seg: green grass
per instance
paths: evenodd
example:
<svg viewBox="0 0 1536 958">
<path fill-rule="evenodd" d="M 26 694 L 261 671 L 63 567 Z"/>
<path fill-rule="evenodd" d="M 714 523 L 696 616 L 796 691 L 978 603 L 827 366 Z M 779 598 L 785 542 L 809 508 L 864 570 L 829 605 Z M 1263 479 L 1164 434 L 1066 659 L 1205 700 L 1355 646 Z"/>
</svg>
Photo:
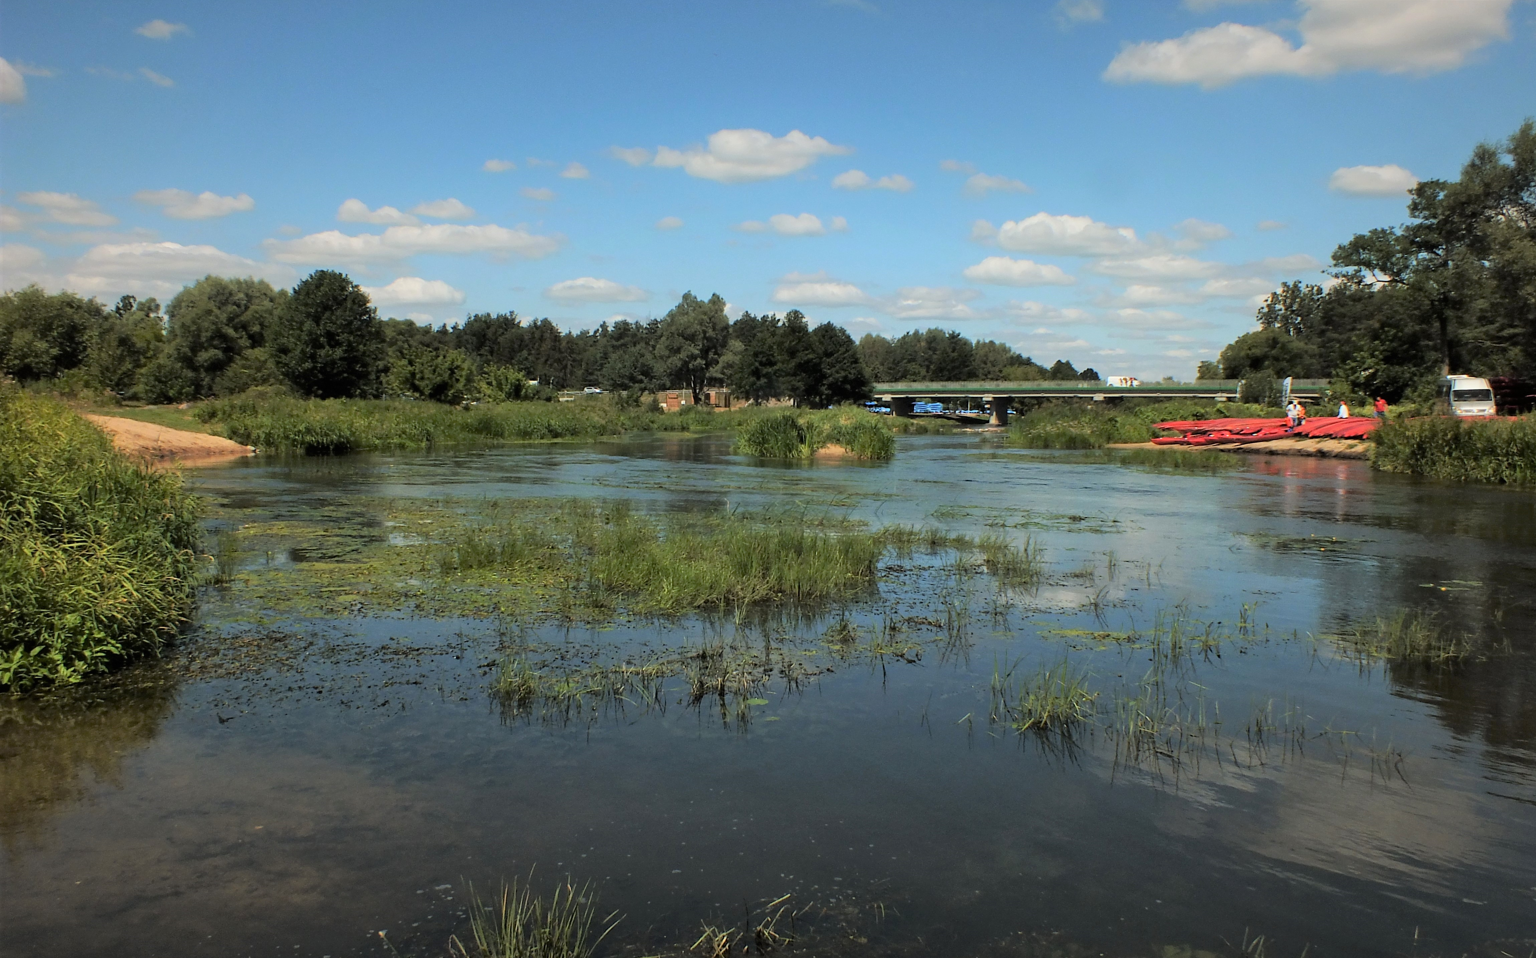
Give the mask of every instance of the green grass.
<svg viewBox="0 0 1536 958">
<path fill-rule="evenodd" d="M 735 448 L 738 453 L 772 459 L 808 459 L 827 446 L 839 446 L 852 458 L 869 461 L 891 460 L 895 454 L 895 443 L 889 419 L 875 416 L 857 407 L 844 407 L 835 410 L 786 412 L 765 415 L 748 421 L 740 428 Z"/>
<path fill-rule="evenodd" d="M 1016 447 L 1046 449 L 1095 449 L 1118 443 L 1138 443 L 1150 441 L 1157 433 L 1152 424 L 1163 421 L 1280 415 L 1277 411 L 1254 405 L 1193 400 L 1170 400 L 1143 404 L 1060 402 L 1043 405 L 1016 418 L 1010 428 L 1005 444 Z"/>
<path fill-rule="evenodd" d="M 1005 722 L 1020 732 L 1030 731 L 1069 738 L 1078 730 L 1095 720 L 1097 693 L 1089 690 L 1087 673 L 1074 671 L 1064 659 L 1058 666 L 1042 668 L 1029 677 L 1015 678 L 1012 667 L 1004 673 L 995 666 L 991 684 L 993 720 Z"/>
<path fill-rule="evenodd" d="M 674 515 L 655 517 L 634 515 L 623 502 L 605 507 L 574 501 L 552 516 L 522 512 L 491 525 L 465 530 L 438 549 L 438 568 L 448 574 L 488 571 L 537 583 L 561 583 L 582 591 L 587 604 L 601 609 L 612 595 L 631 599 L 631 608 L 673 614 L 699 609 L 740 607 L 766 601 L 815 603 L 848 598 L 871 587 L 884 546 L 878 535 L 865 531 L 827 532 L 809 528 L 795 517 L 704 516 Z"/>
<path fill-rule="evenodd" d="M 0 386 L 0 687 L 20 691 L 76 682 L 140 655 L 155 653 L 187 621 L 193 594 L 199 526 L 198 506 L 174 474 L 152 472 L 112 449 L 109 439 L 58 401 Z"/>
<path fill-rule="evenodd" d="M 1451 480 L 1496 483 L 1536 483 L 1536 416 L 1527 415 L 1518 419 L 1465 420 L 1447 416 L 1392 421 L 1375 430 L 1371 461 L 1375 469 Z"/>
<path fill-rule="evenodd" d="M 1400 610 L 1394 613 L 1372 619 L 1329 637 L 1347 656 L 1362 660 L 1381 659 L 1405 663 L 1414 662 L 1430 665 L 1453 665 L 1465 659 L 1472 651 L 1471 643 L 1466 637 L 1453 634 L 1444 628 L 1431 612 Z"/>
<path fill-rule="evenodd" d="M 468 890 L 470 930 L 467 943 L 454 936 L 450 941 L 449 954 L 458 958 L 589 958 L 617 923 L 614 914 L 601 920 L 607 924 L 599 929 L 595 890 L 589 883 L 577 885 L 568 880 L 557 887 L 548 899 L 534 895 L 529 883 L 520 884 L 515 880 L 489 902 L 482 900 L 471 885 Z"/>
</svg>

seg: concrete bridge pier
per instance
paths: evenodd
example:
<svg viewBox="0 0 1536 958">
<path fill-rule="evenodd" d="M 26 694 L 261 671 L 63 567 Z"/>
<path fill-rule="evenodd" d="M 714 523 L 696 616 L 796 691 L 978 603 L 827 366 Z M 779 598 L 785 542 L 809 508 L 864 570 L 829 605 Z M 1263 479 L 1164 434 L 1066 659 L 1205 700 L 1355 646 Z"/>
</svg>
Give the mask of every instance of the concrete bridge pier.
<svg viewBox="0 0 1536 958">
<path fill-rule="evenodd" d="M 984 397 L 988 403 L 991 411 L 990 423 L 994 426 L 1008 426 L 1011 407 L 1011 401 L 1010 397 L 992 396 Z"/>
<path fill-rule="evenodd" d="M 914 401 L 912 397 L 891 397 L 887 402 L 894 416 L 909 418 L 913 415 Z"/>
</svg>

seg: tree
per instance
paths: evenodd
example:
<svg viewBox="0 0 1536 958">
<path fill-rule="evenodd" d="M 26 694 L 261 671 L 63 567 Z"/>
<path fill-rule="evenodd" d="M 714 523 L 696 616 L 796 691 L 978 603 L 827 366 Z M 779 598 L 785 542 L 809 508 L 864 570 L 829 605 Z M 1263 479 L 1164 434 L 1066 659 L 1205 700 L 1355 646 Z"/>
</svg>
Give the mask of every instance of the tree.
<svg viewBox="0 0 1536 958">
<path fill-rule="evenodd" d="M 987 381 L 1002 381 L 1006 379 L 1008 369 L 1030 365 L 1031 361 L 1007 345 L 989 340 L 975 342 L 973 349 L 975 369 L 979 379 Z"/>
<path fill-rule="evenodd" d="M 1207 360 L 1199 362 L 1197 369 L 1196 381 L 1211 380 L 1219 380 L 1224 378 L 1220 363 Z"/>
<path fill-rule="evenodd" d="M 722 355 L 718 368 L 720 377 L 734 393 L 758 405 L 782 394 L 780 379 L 780 341 L 782 337 L 782 323 L 777 314 L 757 317 L 745 311 L 730 327 L 730 340 Z"/>
<path fill-rule="evenodd" d="M 1071 362 L 1064 360 L 1058 360 L 1050 367 L 1049 378 L 1053 381 L 1064 381 L 1077 379 L 1079 375 L 1078 371 Z"/>
<path fill-rule="evenodd" d="M 220 377 L 248 351 L 265 347 L 269 328 L 275 323 L 287 299 L 286 291 L 275 290 L 267 281 L 250 278 L 225 278 L 210 275 L 178 292 L 167 308 L 165 344 L 141 376 L 145 396 L 155 401 L 180 401 L 216 395 L 231 387 L 220 384 Z"/>
<path fill-rule="evenodd" d="M 303 395 L 321 398 L 373 396 L 378 393 L 385 360 L 382 325 L 367 296 L 349 277 L 339 272 L 320 269 L 296 285 L 285 309 L 281 310 L 271 331 L 274 360 L 285 379 Z"/>
<path fill-rule="evenodd" d="M 717 293 L 704 302 L 689 292 L 684 294 L 681 300 L 659 323 L 656 341 L 656 362 L 662 377 L 670 384 L 682 385 L 690 389 L 694 403 L 698 404 L 728 342 L 729 324 L 725 311 L 725 302 Z"/>
<path fill-rule="evenodd" d="M 475 379 L 475 370 L 472 361 L 463 351 L 454 349 L 436 349 L 419 346 L 408 346 L 391 357 L 384 379 L 384 391 L 386 396 L 411 398 L 459 406 L 468 399 Z"/>
<path fill-rule="evenodd" d="M 107 322 L 108 314 L 104 306 L 94 299 L 85 299 L 67 291 L 50 295 L 34 284 L 0 297 L 0 373 L 23 381 L 52 379 L 62 372 L 80 367 L 86 361 L 89 350 Z"/>
<path fill-rule="evenodd" d="M 818 406 L 827 406 L 869 399 L 872 383 L 863 363 L 856 345 L 846 330 L 828 321 L 810 331 L 810 343 L 816 360 L 817 372 L 806 394 L 807 403 Z"/>
<path fill-rule="evenodd" d="M 1220 358 L 1222 378 L 1231 379 L 1256 378 L 1260 375 L 1278 379 L 1288 377 L 1312 378 L 1319 374 L 1317 350 L 1302 338 L 1287 335 L 1278 328 L 1270 327 L 1242 335 L 1222 350 Z"/>
<path fill-rule="evenodd" d="M 135 392 L 141 371 L 164 342 L 165 319 L 156 298 L 140 300 L 130 295 L 123 295 L 108 315 L 89 350 L 86 365 L 91 378 L 99 387 L 121 395 Z"/>
<path fill-rule="evenodd" d="M 1089 382 L 1096 382 L 1101 381 L 1101 375 L 1091 367 L 1087 367 L 1078 374 L 1078 380 Z"/>
</svg>

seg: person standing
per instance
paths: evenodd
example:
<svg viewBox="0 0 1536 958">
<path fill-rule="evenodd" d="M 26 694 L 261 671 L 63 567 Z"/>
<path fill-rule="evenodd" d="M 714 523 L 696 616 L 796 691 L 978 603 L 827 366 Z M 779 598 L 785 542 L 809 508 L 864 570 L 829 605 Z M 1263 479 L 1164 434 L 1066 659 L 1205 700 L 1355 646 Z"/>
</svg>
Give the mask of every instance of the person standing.
<svg viewBox="0 0 1536 958">
<path fill-rule="evenodd" d="M 1385 420 L 1387 416 L 1388 405 L 1384 398 L 1379 396 L 1375 399 L 1374 408 L 1375 418 L 1379 420 Z"/>
<path fill-rule="evenodd" d="M 1288 401 L 1286 405 L 1285 410 L 1289 428 L 1294 429 L 1299 423 L 1299 403 L 1293 398 Z"/>
<path fill-rule="evenodd" d="M 1337 414 L 1337 418 L 1342 419 L 1346 419 L 1350 418 L 1351 414 L 1347 401 L 1341 400 Z"/>
</svg>

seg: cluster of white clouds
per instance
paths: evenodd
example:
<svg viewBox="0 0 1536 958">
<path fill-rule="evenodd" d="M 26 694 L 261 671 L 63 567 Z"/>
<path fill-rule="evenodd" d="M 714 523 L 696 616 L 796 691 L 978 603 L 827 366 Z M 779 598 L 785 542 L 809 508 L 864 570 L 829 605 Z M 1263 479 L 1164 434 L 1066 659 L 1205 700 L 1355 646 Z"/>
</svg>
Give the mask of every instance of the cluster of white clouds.
<svg viewBox="0 0 1536 958">
<path fill-rule="evenodd" d="M 848 230 L 847 220 L 841 216 L 832 217 L 825 225 L 817 215 L 809 213 L 802 213 L 797 215 L 783 214 L 774 214 L 766 222 L 751 220 L 737 224 L 735 228 L 743 232 L 755 233 L 772 232 L 782 236 L 796 237 L 801 236 L 823 236 L 830 230 L 839 232 Z"/>
<path fill-rule="evenodd" d="M 678 149 L 662 146 L 655 149 L 612 147 L 609 154 L 632 166 L 650 165 L 665 168 L 680 168 L 690 176 L 725 183 L 744 183 L 778 178 L 800 172 L 826 156 L 846 155 L 853 151 L 850 147 L 836 145 L 819 136 L 811 136 L 794 129 L 780 138 L 757 129 L 723 129 L 710 134 L 705 145 Z"/>
<path fill-rule="evenodd" d="M 969 195 L 979 197 L 991 192 L 1028 193 L 1034 191 L 1022 181 L 1006 176 L 981 172 L 971 162 L 947 159 L 940 162 L 940 167 L 943 171 L 965 174 L 964 191 Z"/>
<path fill-rule="evenodd" d="M 235 196 L 224 196 L 208 191 L 197 194 L 181 189 L 142 190 L 134 194 L 134 200 L 147 205 L 159 207 L 165 216 L 176 219 L 193 220 L 217 218 L 254 209 L 256 202 L 247 194 L 242 193 Z"/>
<path fill-rule="evenodd" d="M 563 237 L 533 234 L 522 228 L 508 228 L 493 224 L 471 225 L 441 223 L 425 225 L 394 225 L 379 234 L 368 233 L 349 235 L 337 230 L 319 232 L 289 240 L 268 239 L 264 244 L 269 256 L 277 262 L 310 265 L 340 265 L 367 268 L 376 264 L 398 262 L 418 255 L 431 254 L 461 255 L 483 253 L 501 257 L 508 256 L 536 259 L 556 253 L 563 244 Z"/>
<path fill-rule="evenodd" d="M 875 179 L 858 169 L 851 169 L 833 178 L 831 185 L 837 189 L 856 191 L 871 189 L 879 189 L 902 193 L 908 192 L 914 188 L 913 182 L 905 176 L 898 174 L 888 175 Z"/>
<path fill-rule="evenodd" d="M 1319 77 L 1352 70 L 1423 74 L 1446 71 L 1462 66 L 1470 55 L 1494 41 L 1509 38 L 1508 13 L 1514 0 L 1297 0 L 1301 16 L 1295 28 L 1301 42 L 1298 46 L 1271 28 L 1230 22 L 1195 30 L 1174 39 L 1130 44 L 1113 59 L 1102 75 L 1106 81 L 1197 84 L 1209 90 L 1243 79 L 1269 75 Z"/>
<path fill-rule="evenodd" d="M 349 198 L 340 205 L 336 215 L 337 221 L 381 225 L 417 225 L 420 221 L 418 217 L 452 220 L 465 220 L 474 218 L 477 212 L 456 198 L 427 201 L 418 204 L 407 213 L 387 204 L 372 210 L 359 199 Z"/>
</svg>

